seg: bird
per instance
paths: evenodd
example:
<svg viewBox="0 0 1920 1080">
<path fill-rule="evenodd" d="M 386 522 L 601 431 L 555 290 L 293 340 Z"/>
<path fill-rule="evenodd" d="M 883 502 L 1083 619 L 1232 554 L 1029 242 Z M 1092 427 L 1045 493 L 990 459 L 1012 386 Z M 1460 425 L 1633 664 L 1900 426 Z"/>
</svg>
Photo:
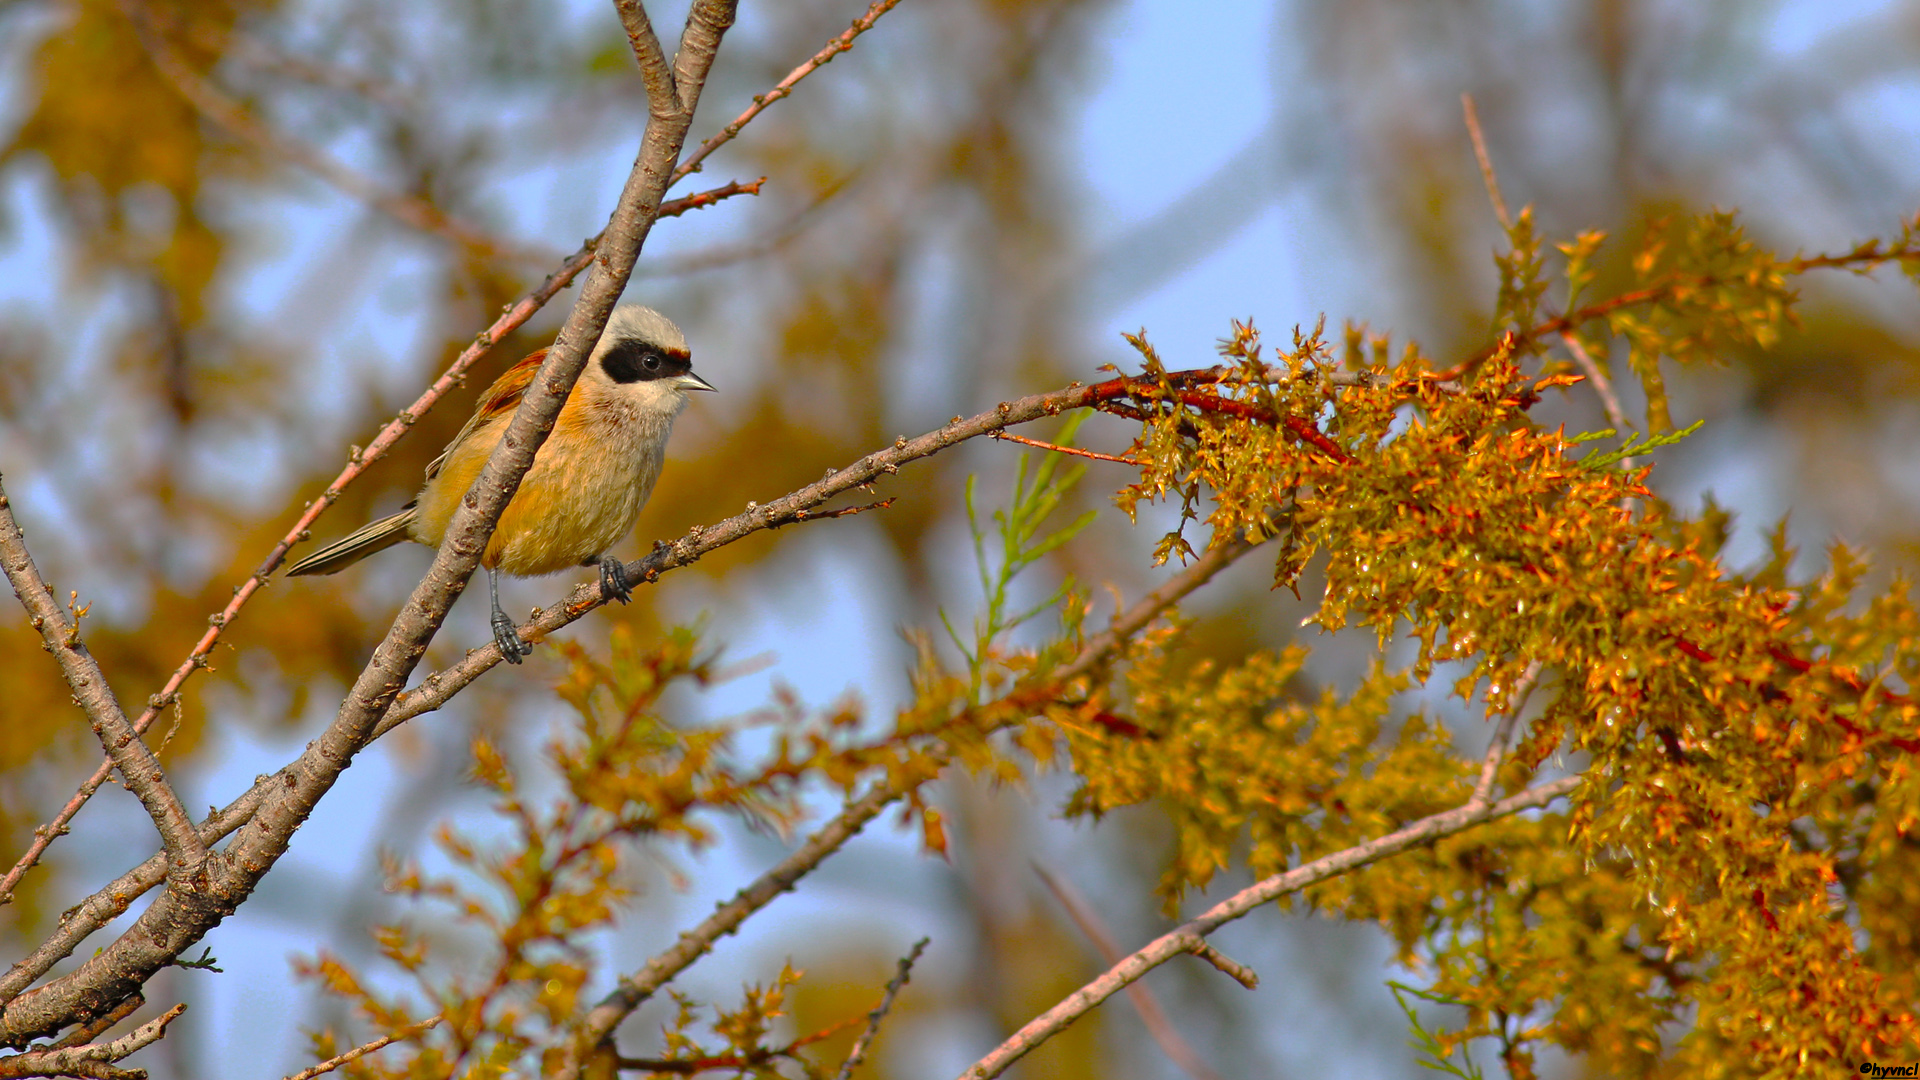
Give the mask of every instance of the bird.
<svg viewBox="0 0 1920 1080">
<path fill-rule="evenodd" d="M 680 329 L 657 311 L 635 303 L 616 306 L 555 423 L 498 522 L 479 561 L 489 575 L 492 633 L 504 660 L 517 665 L 532 649 L 499 605 L 498 575 L 541 576 L 576 566 L 598 566 L 603 597 L 628 602 L 632 588 L 620 560 L 606 552 L 632 530 L 660 474 L 672 423 L 688 403 L 688 391 L 714 391 L 714 387 L 692 370 L 690 350 Z M 542 347 L 508 368 L 481 397 L 474 413 L 446 449 L 428 465 L 420 493 L 399 512 L 373 522 L 291 564 L 288 575 L 332 574 L 404 540 L 438 548 L 456 509 L 501 437 L 548 350 Z"/>
</svg>

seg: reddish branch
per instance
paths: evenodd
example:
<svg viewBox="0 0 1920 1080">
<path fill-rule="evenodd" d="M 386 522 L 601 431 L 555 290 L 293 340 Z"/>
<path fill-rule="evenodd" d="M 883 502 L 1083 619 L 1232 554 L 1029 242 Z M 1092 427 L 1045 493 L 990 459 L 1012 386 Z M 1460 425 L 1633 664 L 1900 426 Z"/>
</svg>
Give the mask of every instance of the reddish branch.
<svg viewBox="0 0 1920 1080">
<path fill-rule="evenodd" d="M 1869 695 L 1876 690 L 1885 703 L 1898 706 L 1911 705 L 1910 697 L 1863 681 L 1856 672 L 1826 665 L 1825 674 L 1861 697 L 1862 711 L 1867 707 Z M 1832 722 L 1857 739 L 1877 737 L 1907 753 L 1920 753 L 1920 739 L 1873 732 L 1833 710 L 1822 709 L 1821 718 Z M 1767 655 L 1800 676 L 1810 674 L 1821 665 L 1796 655 L 1784 645 L 1771 643 L 1766 646 Z M 1677 635 L 1671 638 L 1680 652 L 1699 663 L 1718 663 L 1718 656 Z M 1742 679 L 1743 683 L 1769 702 L 1782 702 L 1788 699 L 1788 693 L 1770 682 Z M 1677 740 L 1670 732 L 1660 731 L 1670 755 L 1677 755 L 1680 748 Z"/>
<path fill-rule="evenodd" d="M 1714 288 L 1726 283 L 1717 275 L 1675 275 L 1662 283 L 1618 295 L 1544 321 L 1524 331 L 1510 332 L 1501 341 L 1480 350 L 1453 367 L 1437 375 L 1439 379 L 1454 380 L 1462 378 L 1503 350 L 1554 336 L 1564 336 L 1583 325 L 1622 309 L 1665 300 L 1685 290 Z M 1796 257 L 1778 265 L 1781 275 L 1791 276 L 1815 269 L 1858 269 L 1895 261 L 1909 262 L 1920 260 L 1920 245 L 1883 249 L 1876 242 L 1848 252 Z"/>
</svg>

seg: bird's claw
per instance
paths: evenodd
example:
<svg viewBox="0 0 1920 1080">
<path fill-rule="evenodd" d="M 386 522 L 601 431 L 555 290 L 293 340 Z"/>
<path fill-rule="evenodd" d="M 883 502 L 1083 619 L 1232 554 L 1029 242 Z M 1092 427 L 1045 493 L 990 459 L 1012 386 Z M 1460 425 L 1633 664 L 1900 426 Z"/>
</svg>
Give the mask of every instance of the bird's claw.
<svg viewBox="0 0 1920 1080">
<path fill-rule="evenodd" d="M 503 612 L 496 609 L 491 615 L 491 624 L 495 642 L 504 661 L 516 665 L 522 662 L 521 658 L 533 652 L 533 644 L 520 638 L 513 620 Z"/>
<path fill-rule="evenodd" d="M 620 559 L 607 555 L 599 561 L 600 581 L 603 597 L 608 600 L 617 600 L 625 605 L 631 598 L 632 586 Z"/>
</svg>

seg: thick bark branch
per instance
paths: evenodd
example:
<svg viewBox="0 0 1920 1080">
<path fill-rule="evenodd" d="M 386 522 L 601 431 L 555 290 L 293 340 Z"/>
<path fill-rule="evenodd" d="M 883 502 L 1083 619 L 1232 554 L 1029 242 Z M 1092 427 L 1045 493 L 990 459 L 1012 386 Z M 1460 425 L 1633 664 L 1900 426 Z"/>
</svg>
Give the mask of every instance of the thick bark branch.
<svg viewBox="0 0 1920 1080">
<path fill-rule="evenodd" d="M 83 1077 L 101 1080 L 144 1080 L 145 1070 L 119 1069 L 115 1063 L 160 1039 L 168 1027 L 187 1007 L 180 1003 L 154 1020 L 109 1043 L 81 1045 L 35 1050 L 0 1058 L 0 1077 Z"/>
<path fill-rule="evenodd" d="M 143 734 L 164 710 L 178 700 L 181 687 L 204 663 L 228 626 L 283 562 L 291 548 L 306 537 L 314 521 L 375 461 L 380 458 L 449 391 L 460 384 L 469 369 L 569 284 L 590 262 L 599 238 L 595 237 L 507 310 L 469 345 L 428 389 L 382 429 L 364 450 L 356 450 L 347 466 L 311 504 L 250 577 L 237 588 L 227 606 L 209 619 L 210 627 L 133 724 Z M 103 761 L 49 823 L 36 830 L 35 840 L 0 882 L 0 905 L 7 903 L 15 886 L 110 776 L 114 765 L 110 759 Z M 763 179 L 746 183 L 734 182 L 662 204 L 655 219 L 676 216 L 743 194 L 759 194 Z M 10 1000 L 12 993 L 0 988 L 0 1003 Z"/>
<path fill-rule="evenodd" d="M 276 774 L 254 813 L 222 854 L 210 859 L 209 902 L 190 904 L 172 889 L 158 897 L 130 929 L 68 975 L 11 1000 L 0 1014 L 0 1040 L 16 1044 L 112 1008 L 245 900 L 344 769 L 368 742 L 476 566 L 492 529 L 551 427 L 631 272 L 690 126 L 692 110 L 722 36 L 734 17 L 732 0 L 695 0 L 676 63 L 680 107 L 667 119 L 652 119 L 580 297 L 508 427 L 450 524 L 434 561 L 327 728 L 297 760 Z"/>
</svg>

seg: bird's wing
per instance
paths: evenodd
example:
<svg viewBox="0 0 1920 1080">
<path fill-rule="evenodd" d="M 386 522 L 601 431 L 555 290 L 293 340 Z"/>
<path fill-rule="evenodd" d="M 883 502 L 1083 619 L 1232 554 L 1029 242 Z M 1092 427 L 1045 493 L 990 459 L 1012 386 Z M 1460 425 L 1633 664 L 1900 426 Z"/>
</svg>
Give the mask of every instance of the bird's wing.
<svg viewBox="0 0 1920 1080">
<path fill-rule="evenodd" d="M 520 403 L 525 390 L 538 370 L 548 350 L 544 348 L 534 351 L 507 369 L 483 394 L 472 416 L 446 449 L 427 466 L 425 477 L 430 480 L 437 476 L 453 448 L 461 444 L 480 426 L 498 417 L 511 415 Z"/>
</svg>

